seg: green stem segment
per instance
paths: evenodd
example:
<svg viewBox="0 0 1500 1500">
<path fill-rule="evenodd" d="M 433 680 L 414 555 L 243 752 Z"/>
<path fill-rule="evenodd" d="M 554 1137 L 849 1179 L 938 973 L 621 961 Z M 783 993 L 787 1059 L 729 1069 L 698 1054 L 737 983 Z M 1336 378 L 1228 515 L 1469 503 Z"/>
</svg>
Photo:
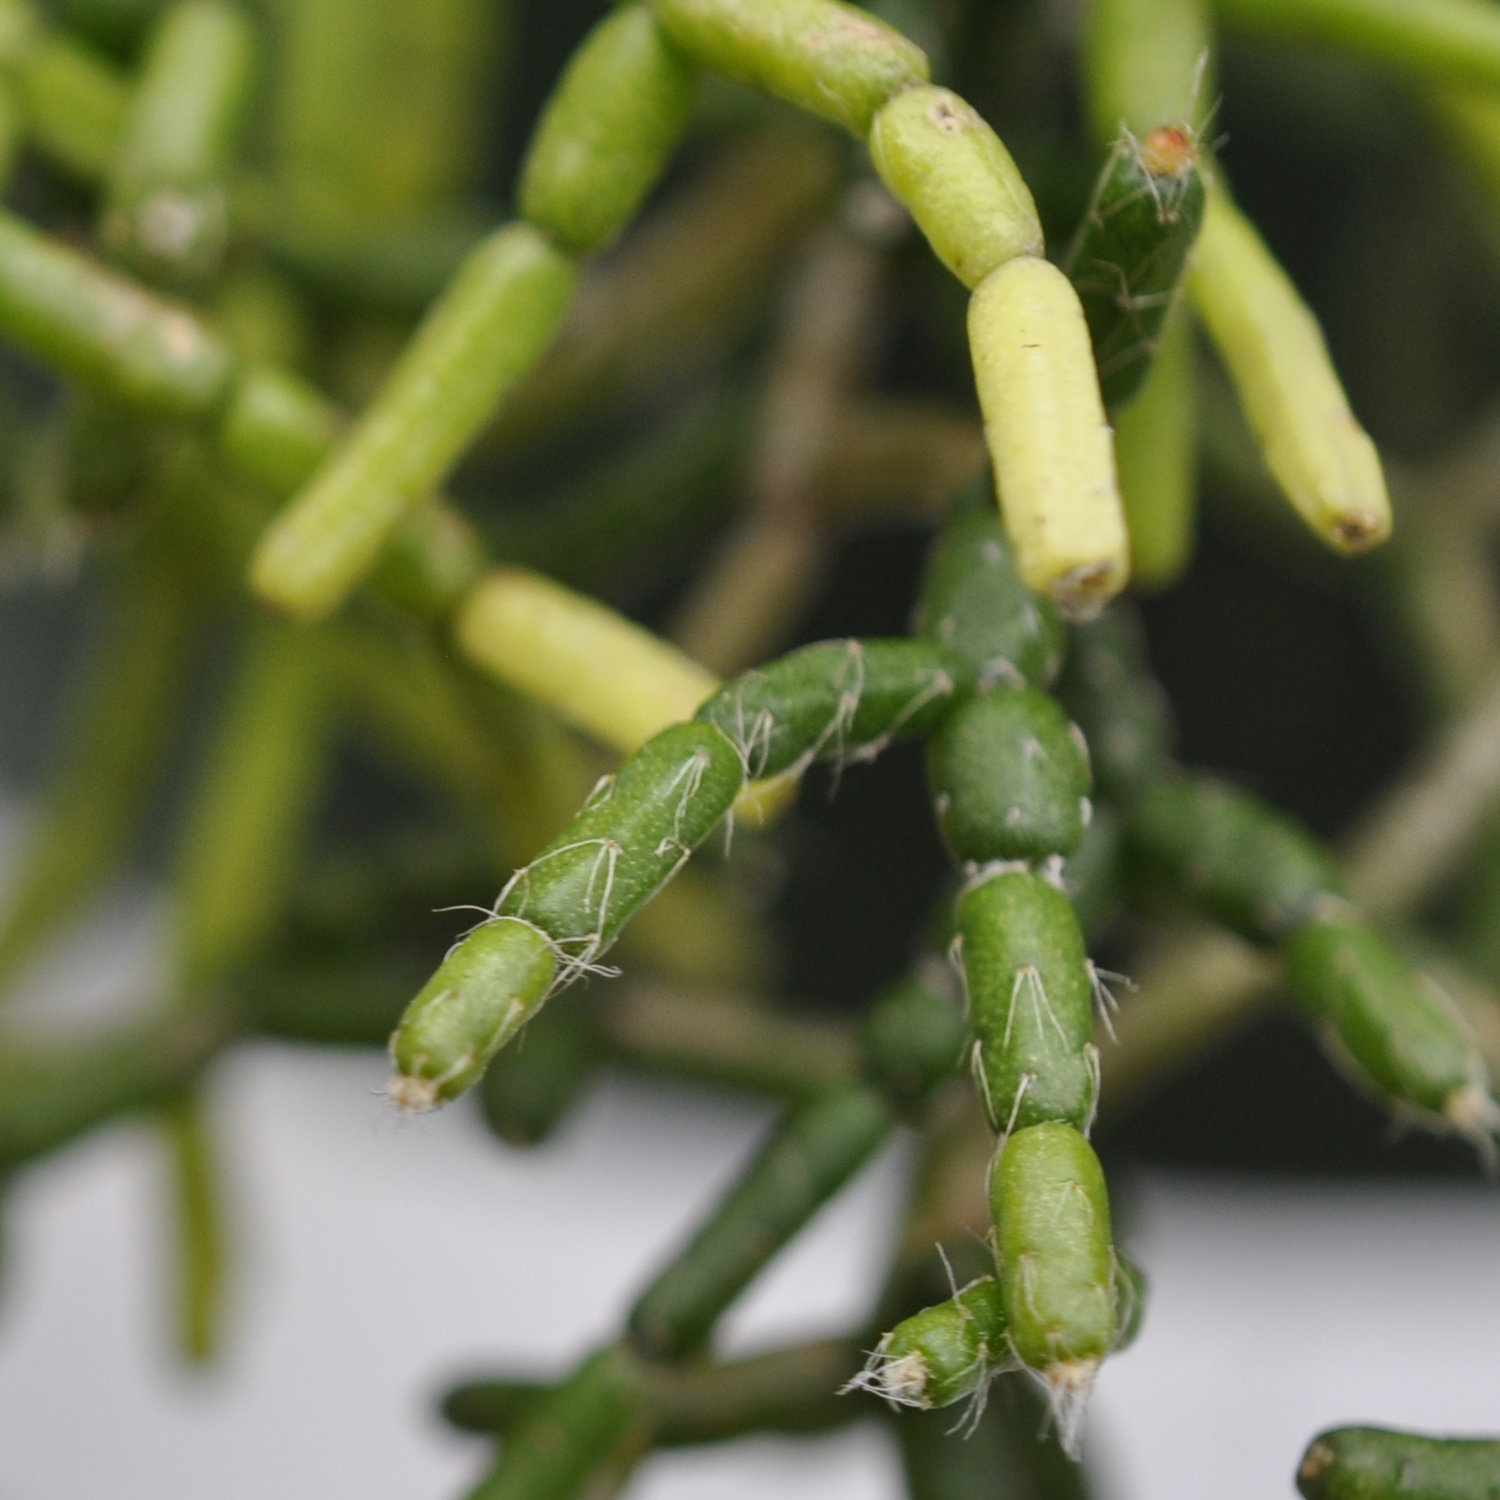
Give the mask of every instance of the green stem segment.
<svg viewBox="0 0 1500 1500">
<path fill-rule="evenodd" d="M 634 1464 L 649 1442 L 648 1407 L 644 1376 L 638 1360 L 627 1349 L 606 1348 L 588 1359 L 564 1382 L 547 1394 L 507 1437 L 495 1468 L 469 1494 L 468 1500 L 571 1500 L 594 1486 L 609 1484 L 608 1493 Z"/>
<path fill-rule="evenodd" d="M 519 189 L 519 205 L 523 216 L 573 254 L 589 254 L 604 248 L 632 220 L 686 129 L 697 72 L 664 37 L 648 5 L 631 3 L 600 22 L 572 58 L 542 114 L 524 164 Z"/>
<path fill-rule="evenodd" d="M 36 232 L 15 216 L 0 213 L 0 332 L 28 353 L 114 399 L 150 415 L 200 420 L 213 414 L 228 396 L 234 360 L 230 349 L 187 310 L 156 298 L 141 287 Z"/>
<path fill-rule="evenodd" d="M 839 1390 L 857 1370 L 860 1352 L 843 1339 L 802 1345 L 724 1364 L 645 1365 L 642 1372 L 649 1404 L 652 1446 L 658 1448 L 693 1446 L 731 1440 L 757 1432 L 799 1434 L 826 1431 L 859 1417 L 859 1407 L 839 1398 Z M 443 1402 L 444 1415 L 458 1428 L 482 1433 L 511 1432 L 548 1388 L 531 1382 L 488 1381 L 457 1388 Z"/>
<path fill-rule="evenodd" d="M 1130 403 L 1150 370 L 1204 213 L 1205 187 L 1196 136 L 1186 124 L 1160 124 L 1139 141 L 1128 132 L 1116 142 L 1068 256 L 1066 267 L 1082 302 L 1106 407 L 1113 411 Z"/>
<path fill-rule="evenodd" d="M 200 277 L 216 269 L 228 242 L 228 204 L 223 179 L 237 143 L 253 81 L 257 40 L 247 15 L 227 0 L 179 0 L 157 23 L 130 106 L 108 187 L 103 237 L 116 253 L 156 275 Z"/>
<path fill-rule="evenodd" d="M 1441 1437 L 1370 1427 L 1350 1427 L 1323 1432 L 1310 1443 L 1296 1475 L 1298 1491 L 1308 1500 L 1487 1500 L 1500 1491 L 1500 1439 Z"/>
<path fill-rule="evenodd" d="M 879 1093 L 865 1084 L 847 1084 L 795 1107 L 691 1242 L 638 1298 L 628 1323 L 631 1342 L 652 1357 L 677 1359 L 702 1348 L 717 1318 L 814 1213 L 866 1163 L 889 1133 L 894 1117 Z"/>
<path fill-rule="evenodd" d="M 528 224 L 514 224 L 497 231 L 472 253 L 452 285 L 429 313 L 382 389 L 348 437 L 263 537 L 252 564 L 251 584 L 257 595 L 296 619 L 312 620 L 332 612 L 369 570 L 400 520 L 440 482 L 506 391 L 530 369 L 551 341 L 577 285 L 575 264 Z"/>
<path fill-rule="evenodd" d="M 1230 24 L 1281 39 L 1313 42 L 1360 54 L 1402 71 L 1440 82 L 1466 82 L 1500 88 L 1500 15 L 1487 0 L 1213 0 L 1215 11 Z"/>
<path fill-rule="evenodd" d="M 1019 1360 L 1045 1382 L 1064 1448 L 1076 1457 L 1083 1412 L 1099 1363 L 1115 1345 L 1118 1327 L 1109 1203 L 1099 1162 L 1083 1135 L 1067 1124 L 1044 1124 L 1013 1133 L 1002 1146 L 991 1173 L 991 1206 L 996 1229 L 996 1257 L 1012 1348 Z"/>
</svg>

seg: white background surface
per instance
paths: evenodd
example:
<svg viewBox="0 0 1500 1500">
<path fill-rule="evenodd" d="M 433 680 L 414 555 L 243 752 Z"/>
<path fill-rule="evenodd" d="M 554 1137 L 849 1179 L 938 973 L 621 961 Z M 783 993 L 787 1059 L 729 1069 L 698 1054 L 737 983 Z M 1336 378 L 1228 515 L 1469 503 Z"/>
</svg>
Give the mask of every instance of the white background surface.
<svg viewBox="0 0 1500 1500">
<path fill-rule="evenodd" d="M 350 1497 L 366 1500 L 441 1500 L 461 1494 L 484 1462 L 484 1445 L 449 1432 L 433 1414 L 436 1396 L 454 1379 L 495 1369 L 556 1371 L 615 1329 L 633 1293 L 733 1173 L 771 1117 L 764 1107 L 614 1076 L 596 1088 L 556 1141 L 530 1154 L 498 1146 L 466 1109 L 411 1123 L 395 1121 L 377 1095 L 385 1073 L 379 1056 L 260 1045 L 241 1049 L 214 1074 L 214 1101 L 234 1187 L 239 1282 L 228 1358 L 210 1376 L 189 1376 L 174 1364 L 166 1332 L 163 1185 L 157 1144 L 143 1127 L 113 1127 L 19 1178 L 5 1204 L 4 1298 L 0 1305 L 0 1500 Z M 1351 1419 L 1456 1431 L 1500 1430 L 1500 1197 L 1484 1184 L 1354 1188 L 1149 1177 L 1133 1205 L 1130 1247 L 1154 1280 L 1146 1329 L 1137 1348 L 1105 1368 L 1092 1416 L 1091 1443 L 1109 1479 L 1108 1500 L 1259 1500 L 1292 1494 L 1290 1474 L 1306 1441 L 1318 1428 Z M 907 1160 L 899 1142 L 803 1236 L 727 1323 L 732 1352 L 840 1331 L 856 1321 L 880 1277 Z M 632 1482 L 631 1500 L 896 1500 L 900 1480 L 882 1432 L 863 1425 L 822 1440 L 770 1440 L 652 1460 Z M 100 1004 L 138 988 L 150 941 L 139 921 L 118 912 L 95 932 L 113 961 L 38 979 Z"/>
</svg>

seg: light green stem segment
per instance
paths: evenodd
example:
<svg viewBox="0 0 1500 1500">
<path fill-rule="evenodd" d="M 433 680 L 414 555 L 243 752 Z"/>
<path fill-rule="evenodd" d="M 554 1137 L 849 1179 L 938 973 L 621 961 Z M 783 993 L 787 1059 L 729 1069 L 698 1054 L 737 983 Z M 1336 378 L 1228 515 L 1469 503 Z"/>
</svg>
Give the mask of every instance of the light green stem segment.
<svg viewBox="0 0 1500 1500">
<path fill-rule="evenodd" d="M 691 1241 L 644 1292 L 629 1315 L 631 1342 L 656 1358 L 679 1358 L 703 1346 L 719 1316 L 773 1257 L 873 1154 L 890 1130 L 894 1117 L 879 1093 L 867 1084 L 850 1082 L 794 1107 Z"/>
<path fill-rule="evenodd" d="M 213 412 L 227 395 L 233 367 L 232 351 L 187 310 L 156 298 L 135 283 L 113 273 L 34 230 L 12 214 L 0 213 L 0 333 L 43 362 L 96 388 L 105 395 L 156 416 L 199 419 Z"/>
<path fill-rule="evenodd" d="M 162 1123 L 170 1152 L 177 1235 L 178 1334 L 182 1351 L 193 1362 L 206 1362 L 214 1356 L 219 1344 L 226 1245 L 214 1141 L 203 1091 L 195 1088 L 176 1097 L 162 1110 Z"/>
<path fill-rule="evenodd" d="M 44 794 L 36 825 L 0 924 L 0 984 L 6 981 L 115 874 L 146 801 L 167 733 L 185 688 L 197 617 L 186 582 L 147 546 L 128 559 L 118 583 L 117 607 L 91 670 L 75 725 L 56 773 Z"/>
<path fill-rule="evenodd" d="M 1213 0 L 1216 14 L 1231 24 L 1276 37 L 1330 45 L 1436 81 L 1465 81 L 1500 89 L 1500 12 L 1487 0 Z"/>
<path fill-rule="evenodd" d="M 1149 375 L 1136 398 L 1116 417 L 1114 437 L 1119 483 L 1129 530 L 1132 580 L 1143 591 L 1167 587 L 1181 575 L 1192 554 L 1196 505 L 1196 353 L 1192 325 L 1186 309 L 1179 303 L 1168 316 Z"/>
<path fill-rule="evenodd" d="M 243 370 L 216 431 L 219 449 L 238 471 L 278 496 L 291 494 L 311 477 L 335 443 L 341 426 L 341 414 L 303 378 L 271 364 L 253 364 Z"/>
<path fill-rule="evenodd" d="M 654 0 L 664 31 L 689 55 L 711 69 L 835 122 L 864 139 L 877 109 L 901 89 L 929 81 L 929 65 L 924 53 L 904 36 L 866 12 L 834 0 Z"/>
<path fill-rule="evenodd" d="M 595 601 L 524 569 L 503 568 L 491 570 L 468 594 L 454 622 L 454 636 L 464 656 L 487 673 L 551 707 L 567 721 L 620 751 L 633 752 L 664 727 L 688 717 L 719 688 L 717 678 L 672 646 Z"/>
<path fill-rule="evenodd" d="M 219 982 L 251 956 L 268 939 L 277 921 L 320 786 L 324 764 L 326 681 L 323 651 L 301 633 L 276 622 L 262 621 L 251 632 L 188 811 L 176 867 L 178 902 L 178 971 L 184 992 L 190 995 Z"/>
<path fill-rule="evenodd" d="M 576 266 L 530 225 L 514 224 L 497 231 L 472 253 L 452 285 L 429 313 L 378 395 L 344 442 L 264 535 L 252 563 L 251 584 L 256 595 L 297 619 L 311 620 L 332 612 L 368 571 L 401 518 L 438 484 L 506 393 L 536 362 L 550 342 L 574 293 Z"/>
<path fill-rule="evenodd" d="M 408 1008 L 389 1044 L 396 1075 L 388 1088 L 392 1099 L 404 1110 L 426 1109 L 458 1096 L 479 1080 L 491 1058 L 541 1006 L 553 983 L 558 961 L 550 936 L 530 923 L 507 917 L 490 920 L 470 933 L 451 951 Z"/>
<path fill-rule="evenodd" d="M 683 134 L 692 103 L 697 72 L 663 35 L 648 5 L 637 3 L 622 8 L 598 24 L 568 64 L 541 117 L 522 170 L 518 204 L 524 216 L 569 251 L 581 254 L 602 249 L 631 221 Z"/>
<path fill-rule="evenodd" d="M 118 253 L 155 272 L 197 277 L 215 269 L 227 244 L 228 214 L 223 177 L 237 144 L 254 77 L 258 41 L 248 16 L 229 0 L 179 0 L 157 23 L 130 106 L 110 177 L 103 225 L 106 242 Z"/>
<path fill-rule="evenodd" d="M 1446 1438 L 1372 1427 L 1351 1427 L 1324 1432 L 1312 1441 L 1304 1455 L 1297 1474 L 1297 1487 L 1306 1500 L 1487 1500 L 1500 1491 L 1500 1440 L 1479 1438 Z"/>
<path fill-rule="evenodd" d="M 1316 321 L 1257 233 L 1220 186 L 1211 190 L 1188 284 L 1193 301 L 1223 359 L 1270 468 L 1288 499 L 1314 532 L 1340 552 L 1359 552 L 1384 540 L 1391 528 L 1390 506 L 1378 453 L 1350 410 Z"/>
<path fill-rule="evenodd" d="M 1047 261 L 1025 255 L 1008 262 L 982 282 L 971 298 L 968 323 L 975 378 L 1004 521 L 1022 580 L 1075 620 L 1093 617 L 1124 586 L 1129 574 L 1128 538 L 1116 483 L 1110 430 L 1106 422 L 1084 314 L 1067 276 Z"/>
<path fill-rule="evenodd" d="M 1111 145 L 1123 125 L 1139 139 L 1161 125 L 1185 123 L 1199 129 L 1218 98 L 1211 70 L 1212 33 L 1205 0 L 1089 0 L 1084 55 L 1089 120 L 1094 139 L 1101 148 Z"/>
<path fill-rule="evenodd" d="M 872 161 L 889 190 L 909 210 L 941 261 L 971 290 L 1014 255 L 1042 256 L 1045 240 L 1030 192 L 1001 140 L 979 114 L 959 96 L 944 88 L 915 86 L 898 94 L 876 112 L 868 139 Z"/>
<path fill-rule="evenodd" d="M 593 1355 L 548 1395 L 506 1436 L 497 1465 L 470 1494 L 467 1500 L 572 1500 L 585 1493 L 612 1494 L 649 1442 L 649 1403 L 644 1374 L 636 1357 L 624 1349 L 608 1348 Z"/>
<path fill-rule="evenodd" d="M 110 170 L 123 132 L 129 96 L 127 81 L 112 64 L 62 34 L 44 36 L 18 61 L 16 81 L 28 136 L 46 156 L 85 182 L 96 182 Z"/>
<path fill-rule="evenodd" d="M 1117 1317 L 1109 1204 L 1101 1165 L 1085 1138 L 1068 1124 L 1043 1124 L 1012 1134 L 1003 1145 L 991 1171 L 990 1194 L 998 1269 L 1013 1350 L 1021 1361 L 1045 1380 L 1064 1449 L 1076 1457 L 1086 1402 L 1099 1364 L 1116 1343 Z"/>
</svg>

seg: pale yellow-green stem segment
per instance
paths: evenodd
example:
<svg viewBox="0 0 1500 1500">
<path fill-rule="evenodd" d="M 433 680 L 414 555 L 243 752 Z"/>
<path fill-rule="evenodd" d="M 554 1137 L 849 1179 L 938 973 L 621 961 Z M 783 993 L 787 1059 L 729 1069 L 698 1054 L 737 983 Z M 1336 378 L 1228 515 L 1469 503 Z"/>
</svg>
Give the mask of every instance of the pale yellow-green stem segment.
<svg viewBox="0 0 1500 1500">
<path fill-rule="evenodd" d="M 456 647 L 469 662 L 503 684 L 547 706 L 568 723 L 628 756 L 664 727 L 687 719 L 721 686 L 717 677 L 673 646 L 604 605 L 526 569 L 503 567 L 490 570 L 468 594 L 456 614 L 453 628 Z M 746 785 L 735 805 L 736 815 L 758 826 L 776 819 L 796 793 L 797 777 L 784 775 Z"/>
<path fill-rule="evenodd" d="M 1380 460 L 1373 444 L 1352 414 L 1316 320 L 1257 233 L 1221 187 L 1211 191 L 1189 281 L 1192 299 L 1223 359 L 1273 475 L 1296 510 L 1321 538 L 1341 552 L 1356 553 L 1383 541 L 1391 529 L 1391 511 Z"/>
<path fill-rule="evenodd" d="M 969 335 L 976 382 L 1005 525 L 1023 581 L 1073 619 L 1090 618 L 1124 587 L 1129 575 L 1129 542 L 1116 480 L 1110 429 L 1104 412 L 1084 314 L 1068 277 L 1047 261 L 1027 256 L 1013 259 L 989 276 L 975 291 L 969 308 Z"/>
<path fill-rule="evenodd" d="M 465 658 L 506 684 L 546 704 L 568 722 L 627 755 L 667 725 L 686 719 L 719 687 L 717 678 L 672 646 L 603 605 L 527 570 L 500 567 L 489 572 L 468 595 L 455 618 L 454 635 Z"/>
<path fill-rule="evenodd" d="M 910 212 L 942 262 L 971 290 L 1002 264 L 1017 255 L 1042 255 L 1043 232 L 1030 192 L 1003 143 L 973 107 L 948 89 L 927 86 L 908 88 L 877 110 L 868 140 L 873 164 L 890 191 Z"/>
<path fill-rule="evenodd" d="M 1179 301 L 1167 319 L 1151 372 L 1139 394 L 1116 418 L 1114 441 L 1119 483 L 1129 529 L 1133 583 L 1144 591 L 1168 586 L 1182 573 L 1192 553 L 1196 494 L 1196 398 L 1194 334 L 1188 309 Z"/>
<path fill-rule="evenodd" d="M 690 56 L 714 70 L 837 123 L 864 139 L 876 110 L 899 90 L 929 80 L 929 62 L 915 43 L 867 12 L 835 0 L 655 0 L 655 9 L 665 32 Z"/>
</svg>

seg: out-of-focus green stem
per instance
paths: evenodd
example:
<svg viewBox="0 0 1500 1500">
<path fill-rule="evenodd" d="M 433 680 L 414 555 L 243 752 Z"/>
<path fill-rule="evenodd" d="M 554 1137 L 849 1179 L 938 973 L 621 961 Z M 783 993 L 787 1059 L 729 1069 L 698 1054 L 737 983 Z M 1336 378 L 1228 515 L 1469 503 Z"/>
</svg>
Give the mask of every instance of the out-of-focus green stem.
<svg viewBox="0 0 1500 1500">
<path fill-rule="evenodd" d="M 839 1085 L 809 1099 L 792 1110 L 691 1241 L 658 1276 L 637 1301 L 629 1319 L 630 1338 L 639 1348 L 657 1357 L 680 1358 L 700 1348 L 721 1313 L 804 1224 L 871 1157 L 893 1124 L 891 1111 L 874 1089 L 858 1083 Z"/>
<path fill-rule="evenodd" d="M 194 1088 L 175 1097 L 162 1113 L 171 1152 L 178 1250 L 177 1283 L 178 1336 L 182 1350 L 194 1363 L 210 1360 L 218 1348 L 222 1310 L 225 1239 L 218 1170 L 204 1091 Z"/>
<path fill-rule="evenodd" d="M 201 419 L 213 413 L 228 396 L 234 361 L 230 349 L 187 310 L 155 298 L 134 282 L 115 274 L 41 234 L 15 216 L 0 213 L 0 330 L 28 353 L 120 401 L 157 416 Z"/>
<path fill-rule="evenodd" d="M 857 1075 L 860 1057 L 857 1039 L 844 1027 L 774 1012 L 763 1006 L 727 997 L 697 995 L 646 983 L 634 983 L 611 995 L 600 1010 L 600 1024 L 608 1044 L 623 1059 L 638 1065 L 705 1078 L 789 1098 L 816 1094 Z"/>
<path fill-rule="evenodd" d="M 803 129 L 781 129 L 756 135 L 726 152 L 699 180 L 640 226 L 608 264 L 591 270 L 554 348 L 531 377 L 514 390 L 482 445 L 486 452 L 514 451 L 548 441 L 588 411 L 624 400 L 637 401 L 698 371 L 741 336 L 802 231 L 827 203 L 837 182 L 838 155 L 824 134 Z"/>
<path fill-rule="evenodd" d="M 1168 318 L 1151 371 L 1135 400 L 1115 419 L 1115 448 L 1120 487 L 1130 535 L 1132 579 L 1146 590 L 1164 588 L 1176 580 L 1191 559 L 1196 499 L 1196 350 L 1187 307 L 1179 305 Z"/>
<path fill-rule="evenodd" d="M 1213 0 L 1215 12 L 1230 24 L 1282 40 L 1306 41 L 1331 46 L 1434 81 L 1468 82 L 1500 88 L 1500 11 L 1486 0 Z"/>
<path fill-rule="evenodd" d="M 323 730 L 326 701 L 326 663 L 318 644 L 291 627 L 259 621 L 251 631 L 182 833 L 175 880 L 179 902 L 178 969 L 185 994 L 193 994 L 216 983 L 259 949 L 274 928 L 320 784 L 324 758 Z"/>
<path fill-rule="evenodd" d="M 6 981 L 116 873 L 151 786 L 186 680 L 198 621 L 194 592 L 171 559 L 164 555 L 160 536 L 142 536 L 120 568 L 110 626 L 90 671 L 71 734 L 41 805 L 0 921 L 0 981 Z"/>
<path fill-rule="evenodd" d="M 625 1348 L 608 1348 L 588 1358 L 574 1373 L 535 1404 L 505 1439 L 497 1465 L 470 1494 L 467 1500 L 571 1500 L 582 1493 L 611 1495 L 649 1443 L 648 1401 L 640 1361 Z"/>
<path fill-rule="evenodd" d="M 173 1010 L 87 1037 L 45 1040 L 8 1034 L 0 1041 L 0 1170 L 9 1170 L 58 1147 L 102 1123 L 139 1108 L 166 1101 L 197 1076 L 205 1064 L 233 1033 L 233 1023 L 223 1012 L 201 1009 L 190 1012 Z"/>
<path fill-rule="evenodd" d="M 105 240 L 116 253 L 159 275 L 194 277 L 216 270 L 228 238 L 228 203 L 223 179 L 237 145 L 254 75 L 258 39 L 246 14 L 228 0 L 178 0 L 156 24 L 110 172 L 103 228 Z"/>
<path fill-rule="evenodd" d="M 1186 123 L 1198 128 L 1217 98 L 1210 67 L 1212 35 L 1205 0 L 1092 0 L 1087 9 L 1085 61 L 1090 124 L 1096 145 L 1107 149 L 1124 125 L 1140 139 L 1159 126 Z"/>
<path fill-rule="evenodd" d="M 899 211 L 871 183 L 845 208 L 849 223 L 825 230 L 809 248 L 792 287 L 765 387 L 759 436 L 749 478 L 751 510 L 698 579 L 679 616 L 674 636 L 690 656 L 722 675 L 731 675 L 771 655 L 783 644 L 822 571 L 826 543 L 815 499 L 834 412 L 867 352 L 866 328 L 879 285 L 882 243 L 900 230 Z"/>
<path fill-rule="evenodd" d="M 111 63 L 61 33 L 42 36 L 18 64 L 16 82 L 27 135 L 46 156 L 86 182 L 98 181 L 110 170 L 122 135 L 129 98 L 129 83 Z"/>
<path fill-rule="evenodd" d="M 648 1365 L 642 1370 L 650 1411 L 652 1446 L 666 1448 L 700 1445 L 734 1439 L 754 1432 L 807 1433 L 827 1430 L 864 1415 L 859 1403 L 839 1396 L 840 1389 L 856 1373 L 865 1356 L 848 1340 L 825 1340 L 723 1364 Z M 478 1382 L 455 1389 L 443 1402 L 444 1415 L 458 1427 L 479 1432 L 506 1432 L 548 1387 L 536 1383 L 502 1380 Z"/>
</svg>

